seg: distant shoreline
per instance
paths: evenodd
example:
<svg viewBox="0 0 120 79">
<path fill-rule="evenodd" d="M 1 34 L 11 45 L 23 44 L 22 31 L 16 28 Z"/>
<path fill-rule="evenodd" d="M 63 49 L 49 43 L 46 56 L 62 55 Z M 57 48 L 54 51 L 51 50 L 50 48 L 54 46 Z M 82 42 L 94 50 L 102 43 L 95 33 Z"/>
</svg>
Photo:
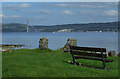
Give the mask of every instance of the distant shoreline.
<svg viewBox="0 0 120 79">
<path fill-rule="evenodd" d="M 88 33 L 86 32 L 2 32 L 3 33 Z M 99 32 L 91 31 L 87 31 L 89 32 L 102 33 L 119 33 L 117 32 L 111 32 L 113 31 L 106 32 L 108 31 L 104 32 Z M 1 32 L 0 32 L 0 33 L 1 33 Z"/>
<path fill-rule="evenodd" d="M 31 32 L 118 32 L 118 22 L 107 22 L 105 23 L 95 23 L 81 24 L 70 24 L 56 25 L 44 26 L 46 25 L 30 26 L 29 24 L 29 30 L 27 30 L 27 26 L 28 26 L 27 24 L 13 23 L 6 24 L 2 24 L 2 32 L 28 32 L 26 31 Z"/>
</svg>

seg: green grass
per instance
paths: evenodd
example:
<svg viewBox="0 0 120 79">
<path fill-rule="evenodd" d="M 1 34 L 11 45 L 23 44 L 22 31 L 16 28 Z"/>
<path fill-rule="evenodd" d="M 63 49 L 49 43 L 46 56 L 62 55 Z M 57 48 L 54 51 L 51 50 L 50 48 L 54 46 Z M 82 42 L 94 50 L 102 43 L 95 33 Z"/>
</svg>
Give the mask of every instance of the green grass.
<svg viewBox="0 0 120 79">
<path fill-rule="evenodd" d="M 114 59 L 115 61 L 116 62 L 108 63 L 106 64 L 108 69 L 109 68 L 113 70 L 111 70 L 105 71 L 107 70 L 97 69 L 92 68 L 77 66 L 78 65 L 73 65 L 63 62 L 66 61 L 72 61 L 72 59 L 71 54 L 67 53 L 64 53 L 59 50 L 52 50 L 48 49 L 44 50 L 34 49 L 17 49 L 10 52 L 4 52 L 2 55 L 2 61 L 3 65 L 2 68 L 2 73 L 3 77 L 117 77 L 118 75 L 118 57 L 114 57 L 114 58 L 109 57 L 109 59 Z M 81 59 L 78 61 L 85 65 L 87 65 L 100 67 L 104 66 L 101 64 L 103 63 L 99 61 L 89 60 Z"/>
</svg>

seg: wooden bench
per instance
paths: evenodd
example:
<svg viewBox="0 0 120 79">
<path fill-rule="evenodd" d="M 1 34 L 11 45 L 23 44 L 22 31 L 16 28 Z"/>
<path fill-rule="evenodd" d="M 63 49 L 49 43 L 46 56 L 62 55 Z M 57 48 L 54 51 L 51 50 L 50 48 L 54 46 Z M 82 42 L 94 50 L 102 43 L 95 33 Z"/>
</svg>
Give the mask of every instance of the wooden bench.
<svg viewBox="0 0 120 79">
<path fill-rule="evenodd" d="M 102 48 L 88 47 L 82 47 L 74 46 L 70 46 L 70 52 L 72 56 L 73 59 L 73 63 L 74 65 L 77 64 L 75 59 L 87 59 L 101 61 L 103 62 L 103 67 L 106 71 L 106 67 L 105 63 L 109 62 L 113 62 L 114 60 L 107 59 L 108 55 L 106 52 L 106 48 Z"/>
</svg>

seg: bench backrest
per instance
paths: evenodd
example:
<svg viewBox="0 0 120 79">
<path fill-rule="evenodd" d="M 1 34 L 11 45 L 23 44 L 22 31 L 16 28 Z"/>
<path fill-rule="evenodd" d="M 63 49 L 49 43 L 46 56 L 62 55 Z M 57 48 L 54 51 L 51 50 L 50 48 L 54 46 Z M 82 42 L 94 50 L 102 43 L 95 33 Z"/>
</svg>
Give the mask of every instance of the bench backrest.
<svg viewBox="0 0 120 79">
<path fill-rule="evenodd" d="M 88 56 L 97 57 L 102 57 L 103 56 L 105 58 L 109 57 L 108 56 L 106 53 L 106 48 L 102 48 L 88 47 L 82 47 L 74 46 L 70 46 L 71 52 L 71 54 L 76 55 Z"/>
</svg>

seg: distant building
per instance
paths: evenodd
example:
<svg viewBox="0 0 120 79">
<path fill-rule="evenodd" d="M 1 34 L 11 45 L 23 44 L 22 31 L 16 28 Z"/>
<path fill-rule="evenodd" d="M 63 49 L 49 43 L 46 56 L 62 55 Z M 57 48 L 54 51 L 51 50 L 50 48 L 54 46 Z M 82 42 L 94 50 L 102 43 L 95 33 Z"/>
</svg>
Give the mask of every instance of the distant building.
<svg viewBox="0 0 120 79">
<path fill-rule="evenodd" d="M 62 30 L 58 30 L 58 32 L 71 32 L 75 29 L 60 29 Z"/>
</svg>

